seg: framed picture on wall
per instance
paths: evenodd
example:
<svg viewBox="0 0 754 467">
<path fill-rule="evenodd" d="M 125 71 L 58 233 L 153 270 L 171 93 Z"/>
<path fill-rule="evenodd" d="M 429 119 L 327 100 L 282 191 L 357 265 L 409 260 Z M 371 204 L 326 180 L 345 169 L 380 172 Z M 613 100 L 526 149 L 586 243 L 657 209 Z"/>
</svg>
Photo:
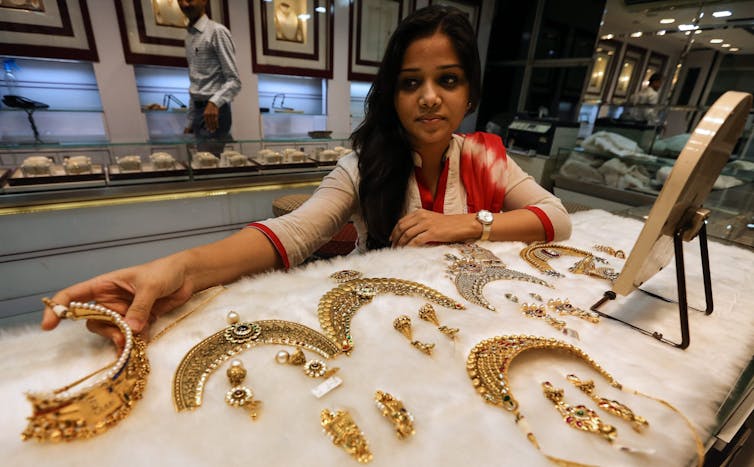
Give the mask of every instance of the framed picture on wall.
<svg viewBox="0 0 754 467">
<path fill-rule="evenodd" d="M 349 15 L 349 59 L 348 79 L 354 81 L 371 81 L 374 77 L 380 64 L 387 42 L 403 17 L 407 15 L 415 9 L 415 0 L 351 0 Z"/>
<path fill-rule="evenodd" d="M 481 5 L 481 0 L 429 0 L 429 5 L 436 4 L 445 5 L 455 7 L 468 15 L 469 20 L 477 33 L 478 35 Z"/>
<path fill-rule="evenodd" d="M 0 0 L 0 50 L 2 54 L 48 58 L 55 58 L 97 61 L 98 57 L 86 0 Z"/>
<path fill-rule="evenodd" d="M 188 20 L 181 11 L 176 0 L 114 0 L 117 14 L 120 32 L 126 63 L 177 66 L 186 67 L 184 39 L 187 33 Z M 227 0 L 208 0 L 206 10 L 208 17 L 219 23 L 229 26 Z"/>
<path fill-rule="evenodd" d="M 332 75 L 333 0 L 249 0 L 252 43 L 252 65 L 254 73 L 263 73 L 320 77 L 330 79 Z"/>
<path fill-rule="evenodd" d="M 624 99 L 634 92 L 638 87 L 641 74 L 640 73 L 639 67 L 643 57 L 643 49 L 628 47 L 626 51 L 619 69 L 617 71 L 617 75 L 613 97 L 615 98 Z"/>
<path fill-rule="evenodd" d="M 601 98 L 605 90 L 616 54 L 617 50 L 617 45 L 604 41 L 599 43 L 595 51 L 594 59 L 586 91 L 587 96 L 594 98 Z"/>
</svg>

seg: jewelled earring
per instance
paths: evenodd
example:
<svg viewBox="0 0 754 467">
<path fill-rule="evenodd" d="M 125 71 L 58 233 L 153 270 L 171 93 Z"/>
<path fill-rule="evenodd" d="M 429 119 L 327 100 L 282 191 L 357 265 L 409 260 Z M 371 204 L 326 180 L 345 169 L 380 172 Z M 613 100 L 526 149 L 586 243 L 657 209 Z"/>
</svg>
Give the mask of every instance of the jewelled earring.
<svg viewBox="0 0 754 467">
<path fill-rule="evenodd" d="M 641 432 L 650 425 L 645 418 L 635 415 L 633 411 L 623 404 L 614 400 L 610 400 L 599 396 L 594 393 L 595 385 L 594 380 L 582 380 L 575 375 L 569 374 L 566 379 L 597 403 L 600 408 L 612 414 L 620 417 L 630 422 L 634 431 Z"/>
<path fill-rule="evenodd" d="M 231 406 L 236 407 L 240 407 L 248 411 L 252 419 L 255 421 L 258 415 L 257 411 L 257 407 L 261 405 L 261 401 L 254 400 L 254 396 L 253 392 L 250 388 L 241 385 L 246 377 L 247 372 L 240 360 L 234 359 L 231 364 L 226 373 L 232 387 L 226 394 L 225 400 Z"/>
<path fill-rule="evenodd" d="M 340 446 L 360 463 L 366 463 L 372 460 L 373 456 L 370 450 L 364 434 L 356 424 L 348 411 L 344 410 L 339 410 L 335 413 L 325 408 L 321 413 L 321 425 L 324 431 L 336 446 Z"/>
<path fill-rule="evenodd" d="M 405 336 L 415 348 L 428 355 L 431 355 L 435 344 L 433 343 L 425 343 L 412 339 L 411 320 L 407 315 L 402 315 L 393 320 L 393 328 Z"/>
<path fill-rule="evenodd" d="M 441 332 L 447 336 L 451 339 L 454 339 L 456 334 L 460 331 L 459 328 L 452 328 L 447 326 L 441 325 L 437 316 L 436 312 L 434 308 L 431 304 L 427 303 L 420 308 L 418 313 L 420 318 L 425 321 L 429 322 L 435 325 L 438 329 Z"/>
<path fill-rule="evenodd" d="M 556 312 L 561 316 L 568 315 L 577 317 L 595 324 L 600 322 L 600 316 L 595 312 L 582 309 L 574 306 L 566 299 L 554 298 L 547 301 L 547 307 Z"/>
<path fill-rule="evenodd" d="M 563 389 L 556 388 L 549 382 L 543 382 L 542 386 L 545 397 L 550 400 L 554 404 L 566 423 L 573 428 L 584 431 L 600 435 L 608 441 L 612 443 L 617 436 L 617 431 L 614 426 L 604 423 L 596 412 L 583 405 L 572 406 L 564 402 L 564 393 Z"/>
<path fill-rule="evenodd" d="M 415 432 L 413 425 L 414 418 L 405 408 L 402 402 L 394 397 L 390 394 L 377 389 L 374 398 L 376 406 L 383 416 L 387 418 L 395 427 L 397 438 L 404 439 L 414 434 Z"/>
<path fill-rule="evenodd" d="M 313 378 L 326 377 L 330 376 L 339 370 L 339 368 L 334 368 L 328 371 L 327 364 L 322 360 L 317 359 L 307 360 L 307 359 L 302 349 L 297 348 L 295 352 L 291 354 L 284 350 L 279 351 L 275 357 L 276 362 L 280 364 L 288 364 L 296 366 L 303 366 L 303 370 L 306 375 Z"/>
<path fill-rule="evenodd" d="M 523 303 L 521 306 L 521 311 L 527 316 L 533 318 L 542 319 L 557 330 L 562 330 L 566 327 L 566 323 L 551 316 L 546 311 L 544 305 L 533 303 Z"/>
</svg>

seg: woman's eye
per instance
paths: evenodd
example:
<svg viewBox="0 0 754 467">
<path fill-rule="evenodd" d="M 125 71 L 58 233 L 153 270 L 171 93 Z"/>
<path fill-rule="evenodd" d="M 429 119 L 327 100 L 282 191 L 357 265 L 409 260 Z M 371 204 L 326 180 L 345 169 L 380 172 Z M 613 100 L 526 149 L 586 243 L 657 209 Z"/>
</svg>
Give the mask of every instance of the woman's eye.
<svg viewBox="0 0 754 467">
<path fill-rule="evenodd" d="M 414 90 L 418 88 L 419 84 L 419 80 L 414 78 L 403 78 L 400 82 L 400 86 L 401 90 Z"/>
<path fill-rule="evenodd" d="M 457 75 L 452 74 L 449 74 L 441 76 L 440 80 L 440 84 L 446 87 L 453 87 L 457 85 L 459 81 L 459 79 Z"/>
</svg>

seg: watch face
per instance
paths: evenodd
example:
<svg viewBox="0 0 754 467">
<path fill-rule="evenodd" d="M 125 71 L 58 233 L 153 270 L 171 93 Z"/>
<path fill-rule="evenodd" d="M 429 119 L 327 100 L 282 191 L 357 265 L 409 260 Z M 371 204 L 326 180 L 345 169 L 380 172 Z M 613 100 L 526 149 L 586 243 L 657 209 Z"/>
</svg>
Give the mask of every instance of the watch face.
<svg viewBox="0 0 754 467">
<path fill-rule="evenodd" d="M 493 221 L 493 215 L 490 211 L 484 210 L 480 210 L 477 214 L 477 219 L 481 222 L 487 224 L 492 223 Z"/>
</svg>

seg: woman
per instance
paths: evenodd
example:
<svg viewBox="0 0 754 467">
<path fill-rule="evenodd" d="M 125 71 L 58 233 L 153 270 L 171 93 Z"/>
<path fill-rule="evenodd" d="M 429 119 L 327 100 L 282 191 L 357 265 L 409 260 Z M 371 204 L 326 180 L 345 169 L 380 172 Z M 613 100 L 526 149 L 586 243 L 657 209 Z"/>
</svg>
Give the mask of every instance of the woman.
<svg viewBox="0 0 754 467">
<path fill-rule="evenodd" d="M 570 236 L 570 221 L 560 202 L 526 175 L 512 160 L 508 160 L 499 137 L 483 133 L 461 136 L 453 134 L 466 114 L 475 110 L 480 94 L 480 64 L 474 32 L 465 15 L 455 8 L 433 5 L 416 11 L 401 23 L 389 41 L 384 58 L 367 99 L 366 119 L 352 136 L 355 152 L 343 158 L 308 201 L 287 216 L 255 223 L 228 238 L 143 264 L 105 274 L 72 286 L 56 294 L 52 301 L 63 304 L 93 300 L 122 314 L 133 331 L 141 333 L 152 319 L 184 303 L 194 292 L 250 274 L 298 264 L 329 239 L 351 217 L 359 233 L 359 250 L 473 240 L 560 240 Z M 88 327 L 122 345 L 123 339 L 117 329 L 89 321 Z M 42 329 L 52 329 L 60 321 L 48 306 L 42 320 Z"/>
</svg>

